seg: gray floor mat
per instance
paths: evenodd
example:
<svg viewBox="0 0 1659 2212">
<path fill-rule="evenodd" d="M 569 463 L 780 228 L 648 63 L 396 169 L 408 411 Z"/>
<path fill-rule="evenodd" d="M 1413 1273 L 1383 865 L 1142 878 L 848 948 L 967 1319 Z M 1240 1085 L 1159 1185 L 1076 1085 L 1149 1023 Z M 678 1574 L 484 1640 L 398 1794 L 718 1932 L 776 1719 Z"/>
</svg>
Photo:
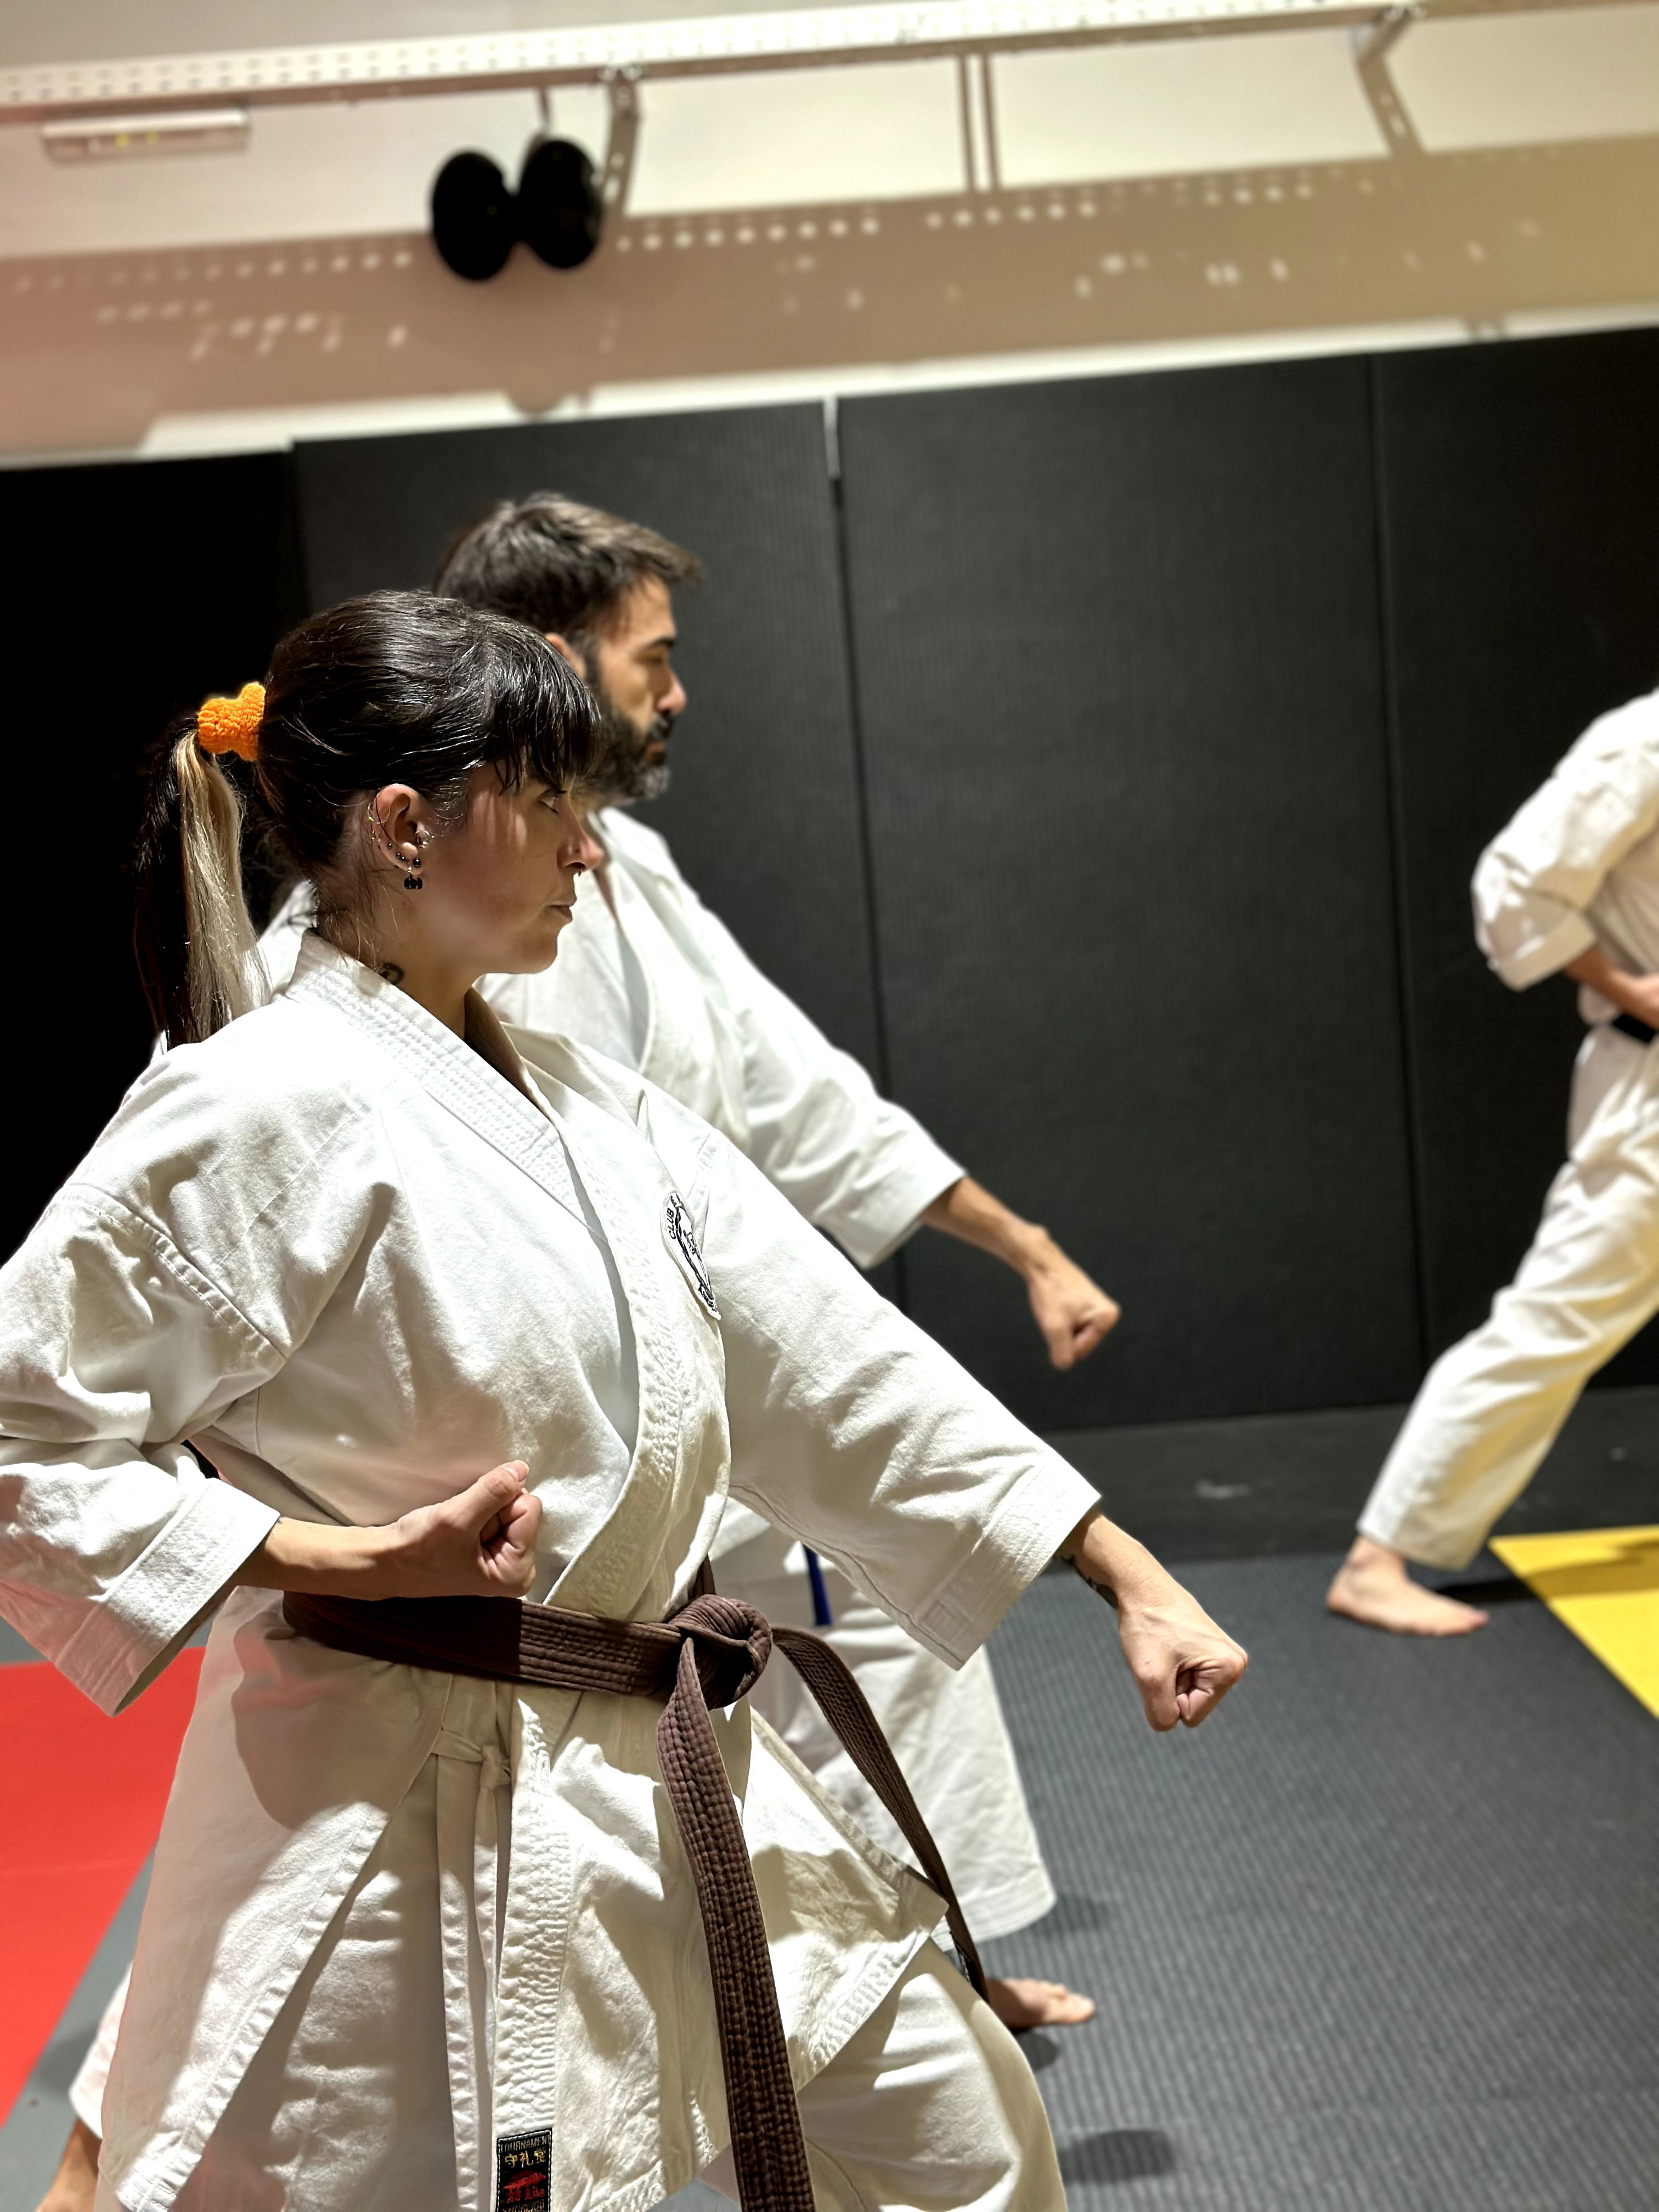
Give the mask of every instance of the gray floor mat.
<svg viewBox="0 0 1659 2212">
<path fill-rule="evenodd" d="M 1115 1516 L 1165 1559 L 1218 1559 L 1344 1548 L 1407 1408 L 1386 1406 L 1063 1432 L 1049 1440 L 1100 1487 Z M 1503 1534 L 1646 1523 L 1659 1518 L 1659 1388 L 1592 1389 L 1581 1397 L 1530 1486 L 1498 1526 Z"/>
<path fill-rule="evenodd" d="M 1184 1578 L 1253 1654 L 1250 1677 L 1200 1732 L 1158 1739 L 1145 1728 L 1102 1604 L 1072 1576 L 1042 1578 L 994 1638 L 993 1659 L 1062 1903 L 1044 1924 L 991 1947 L 996 1971 L 1053 1972 L 1097 1995 L 1102 2011 L 1091 2027 L 1029 2038 L 1075 2204 L 1174 2212 L 1650 2212 L 1659 2201 L 1659 1736 L 1653 1720 L 1539 1604 L 1508 1604 L 1477 1637 L 1444 1644 L 1392 1638 L 1329 1620 L 1319 1602 L 1334 1559 L 1285 1557 L 1192 1565 Z"/>
<path fill-rule="evenodd" d="M 1105 1609 L 1070 1573 L 1042 1577 L 993 1639 L 993 1658 L 1062 1903 L 1042 1926 L 989 1948 L 997 1971 L 1054 1972 L 1097 1994 L 1102 2016 L 1086 2030 L 1030 2038 L 1074 2205 L 1187 2212 L 1647 2212 L 1659 2205 L 1659 1735 L 1652 1720 L 1536 1602 L 1504 1603 L 1480 1636 L 1448 1645 L 1386 1638 L 1328 1619 L 1320 1607 L 1333 1559 L 1283 1556 L 1191 1565 L 1183 1576 L 1252 1651 L 1252 1674 L 1228 1707 L 1197 1735 L 1155 1739 L 1142 1723 Z M 55 2163 L 69 2115 L 63 2094 L 130 1943 L 134 1893 L 0 2135 L 0 2212 L 25 2212 Z M 1645 1440 L 1649 1395 L 1630 1392 L 1583 1413 L 1571 1520 L 1658 1518 Z M 1194 1447 L 1233 1484 L 1255 1480 L 1252 1459 L 1217 1424 L 1207 1437 L 1146 1434 L 1143 1457 Z M 1273 1437 L 1251 1434 L 1265 1471 Z M 1344 1449 L 1376 1449 L 1369 1428 Z"/>
</svg>

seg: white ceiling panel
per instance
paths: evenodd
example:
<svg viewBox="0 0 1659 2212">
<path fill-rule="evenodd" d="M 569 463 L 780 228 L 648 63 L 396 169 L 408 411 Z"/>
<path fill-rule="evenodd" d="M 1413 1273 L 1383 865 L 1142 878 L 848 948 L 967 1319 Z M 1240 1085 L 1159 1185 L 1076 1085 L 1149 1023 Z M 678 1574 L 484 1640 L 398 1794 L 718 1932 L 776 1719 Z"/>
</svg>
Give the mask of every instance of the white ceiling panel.
<svg viewBox="0 0 1659 2212">
<path fill-rule="evenodd" d="M 1346 33 L 1323 30 L 1000 57 L 993 64 L 1002 181 L 1015 187 L 1122 176 L 1148 176 L 1372 157 L 1385 150 L 1381 132 L 1357 79 Z"/>
<path fill-rule="evenodd" d="M 1659 131 L 1659 6 L 1625 5 L 1420 25 L 1408 32 L 1390 58 L 1393 75 L 1424 144 L 1431 151 L 1603 138 Z"/>
<path fill-rule="evenodd" d="M 643 88 L 643 118 L 629 211 L 652 214 L 887 198 L 962 189 L 963 179 L 957 75 L 953 63 L 932 61 L 862 65 L 821 71 L 787 70 L 649 83 Z"/>
</svg>

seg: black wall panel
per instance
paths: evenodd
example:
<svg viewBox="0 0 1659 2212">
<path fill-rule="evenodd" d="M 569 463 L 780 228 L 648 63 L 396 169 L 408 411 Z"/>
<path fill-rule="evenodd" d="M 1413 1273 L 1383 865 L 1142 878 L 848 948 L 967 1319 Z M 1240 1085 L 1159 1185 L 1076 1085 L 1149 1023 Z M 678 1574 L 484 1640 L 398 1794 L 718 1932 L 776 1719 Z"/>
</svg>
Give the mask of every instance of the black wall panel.
<svg viewBox="0 0 1659 2212">
<path fill-rule="evenodd" d="M 1559 1148 L 1577 1018 L 1564 983 L 1513 996 L 1489 976 L 1471 941 L 1466 885 L 1479 849 L 1594 714 L 1659 681 L 1659 332 L 1636 332 L 1420 354 L 860 401 L 842 407 L 840 525 L 817 408 L 785 408 L 308 446 L 298 454 L 0 474 L 0 513 L 15 558 L 11 785 L 15 817 L 64 832 L 12 838 L 5 872 L 17 1039 L 58 1078 L 19 1091 L 0 1237 L 9 1251 L 111 1110 L 149 1043 L 128 945 L 139 761 L 170 714 L 262 669 L 274 635 L 308 603 L 428 577 L 450 533 L 494 498 L 550 483 L 653 522 L 705 556 L 708 585 L 681 609 L 690 692 L 676 789 L 653 811 L 709 901 L 834 1035 L 875 1066 L 884 1022 L 893 1086 L 992 1187 L 1052 1227 L 1127 1304 L 1120 1338 L 1073 1377 L 1049 1375 L 1013 1279 L 978 1255 L 926 1236 L 905 1256 L 911 1309 L 1032 1419 L 1054 1427 L 1395 1399 L 1413 1388 L 1421 1358 L 1474 1321 L 1523 1248 Z M 1659 1377 L 1659 1334 L 1649 1333 L 1610 1373 Z"/>
<path fill-rule="evenodd" d="M 1659 682 L 1659 332 L 1649 331 L 1385 356 L 1376 364 L 1380 476 L 1384 516 L 1412 1071 L 1420 1164 L 1425 1304 L 1435 1351 L 1477 1322 L 1528 1243 L 1547 1182 L 1562 1159 L 1570 1067 L 1582 1030 L 1565 980 L 1513 995 L 1487 969 L 1472 939 L 1468 884 L 1480 850 L 1595 715 Z M 1659 1380 L 1659 1339 L 1650 1331 L 1607 1372 L 1618 1380 Z"/>
<path fill-rule="evenodd" d="M 106 1120 L 149 1054 L 151 1036 L 133 959 L 130 864 L 139 811 L 143 762 L 171 716 L 264 672 L 274 638 L 297 611 L 284 457 L 270 455 L 209 461 L 112 465 L 0 472 L 0 534 L 9 550 L 8 613 L 10 619 L 6 780 L 9 829 L 0 878 L 0 921 L 9 955 L 8 1036 L 23 1078 L 11 1085 L 7 1173 L 0 1180 L 0 1257 L 11 1251 Z"/>
<path fill-rule="evenodd" d="M 1048 1427 L 1389 1400 L 1410 1391 L 1419 1356 L 1393 905 L 1366 364 L 1351 360 L 858 401 L 840 416 L 854 647 L 871 805 L 878 947 L 894 1087 L 998 1193 L 1050 1227 L 1126 1305 L 1119 1338 L 1072 1376 L 1052 1377 L 1006 1272 L 930 1236 L 906 1253 L 910 1310 L 1029 1417 Z"/>
<path fill-rule="evenodd" d="M 691 703 L 675 742 L 676 780 L 671 793 L 641 815 L 669 836 L 687 876 L 757 959 L 842 1045 L 872 1063 L 877 1035 L 837 550 L 821 410 L 815 404 L 302 445 L 295 455 L 312 600 L 319 605 L 374 587 L 428 585 L 451 538 L 496 500 L 550 487 L 653 526 L 702 557 L 705 580 L 680 603 L 681 666 Z"/>
</svg>

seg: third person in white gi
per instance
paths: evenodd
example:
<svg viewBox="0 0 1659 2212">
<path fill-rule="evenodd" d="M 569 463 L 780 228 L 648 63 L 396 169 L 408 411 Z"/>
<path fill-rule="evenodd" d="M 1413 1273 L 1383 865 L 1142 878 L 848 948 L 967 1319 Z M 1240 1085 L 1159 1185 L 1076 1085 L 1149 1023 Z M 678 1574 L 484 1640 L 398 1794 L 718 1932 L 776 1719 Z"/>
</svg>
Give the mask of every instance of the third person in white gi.
<svg viewBox="0 0 1659 2212">
<path fill-rule="evenodd" d="M 1394 1632 L 1455 1636 L 1484 1626 L 1484 1612 L 1414 1583 L 1407 1562 L 1452 1569 L 1466 1565 L 1536 1471 L 1589 1379 L 1659 1310 L 1659 693 L 1641 697 L 1598 719 L 1481 857 L 1473 884 L 1477 936 L 1492 969 L 1515 990 L 1560 973 L 1578 983 L 1580 1012 L 1589 1028 L 1575 1067 L 1569 1122 L 1569 1157 L 1551 1187 L 1535 1237 L 1512 1283 L 1496 1297 L 1488 1320 L 1441 1358 L 1427 1377 L 1367 1503 L 1356 1541 L 1328 1592 L 1331 1610 Z"/>
</svg>

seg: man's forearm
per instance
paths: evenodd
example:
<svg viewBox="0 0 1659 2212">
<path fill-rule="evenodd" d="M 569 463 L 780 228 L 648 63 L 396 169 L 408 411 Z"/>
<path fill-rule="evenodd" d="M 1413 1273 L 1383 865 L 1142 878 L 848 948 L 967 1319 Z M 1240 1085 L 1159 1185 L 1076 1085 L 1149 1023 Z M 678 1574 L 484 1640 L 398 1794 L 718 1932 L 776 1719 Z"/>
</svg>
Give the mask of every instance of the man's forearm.
<svg viewBox="0 0 1659 2212">
<path fill-rule="evenodd" d="M 921 1218 L 926 1224 L 991 1254 L 1026 1279 L 1044 1263 L 1056 1249 L 1046 1229 L 1024 1221 L 972 1178 L 963 1175 L 927 1208 Z"/>
<path fill-rule="evenodd" d="M 1064 1253 L 1045 1229 L 1022 1219 L 969 1177 L 962 1176 L 938 1198 L 921 1217 L 927 1224 L 968 1243 L 1000 1260 L 1023 1279 L 1035 1320 L 1047 1343 L 1051 1364 L 1063 1371 L 1089 1356 L 1119 1320 L 1118 1305 Z"/>
<path fill-rule="evenodd" d="M 1591 947 L 1566 965 L 1563 973 L 1573 981 L 1594 989 L 1617 1003 L 1620 1003 L 1620 988 L 1628 979 L 1616 969 L 1599 945 Z"/>
</svg>

